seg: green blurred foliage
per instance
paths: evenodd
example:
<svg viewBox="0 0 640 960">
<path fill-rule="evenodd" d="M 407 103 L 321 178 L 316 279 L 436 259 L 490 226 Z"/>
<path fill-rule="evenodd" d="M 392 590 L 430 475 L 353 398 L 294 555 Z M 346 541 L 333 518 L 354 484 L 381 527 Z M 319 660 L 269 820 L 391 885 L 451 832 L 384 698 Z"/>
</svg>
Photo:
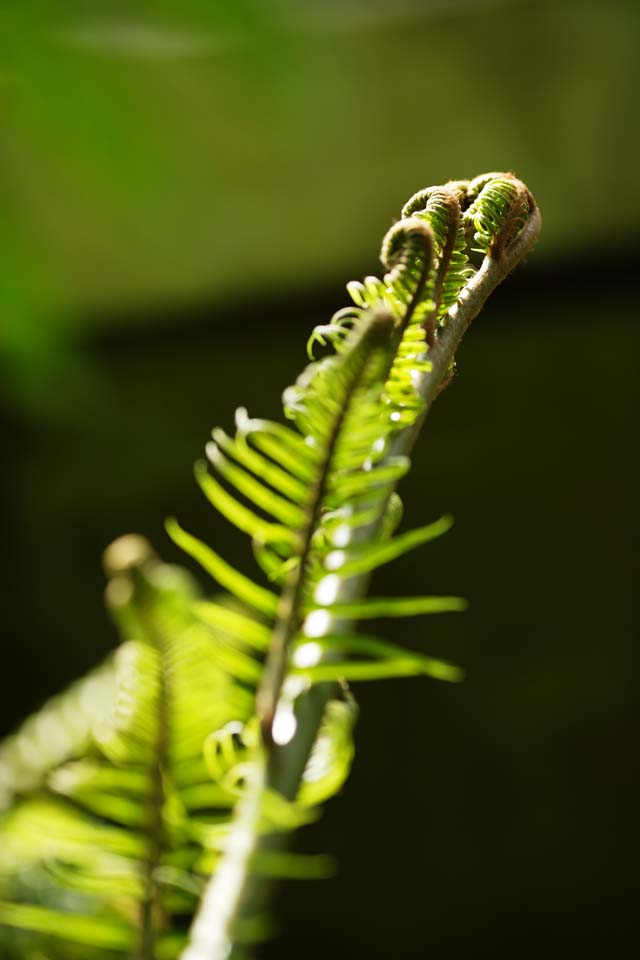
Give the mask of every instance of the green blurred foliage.
<svg viewBox="0 0 640 960">
<path fill-rule="evenodd" d="M 635 73 L 639 7 L 631 0 L 431 2 L 343 0 L 179 0 L 68 0 L 54 4 L 38 0 L 15 0 L 0 7 L 0 94 L 3 100 L 0 243 L 0 281 L 4 294 L 0 349 L 6 366 L 5 388 L 42 412 L 62 403 L 55 383 L 76 381 L 81 392 L 91 378 L 73 350 L 87 325 L 117 323 L 121 308 L 206 298 L 220 304 L 284 289 L 299 292 L 374 264 L 373 238 L 382 234 L 403 200 L 421 186 L 492 169 L 515 169 L 533 189 L 545 214 L 544 243 L 537 257 L 622 243 L 633 228 L 640 204 L 633 146 L 638 144 Z"/>
</svg>

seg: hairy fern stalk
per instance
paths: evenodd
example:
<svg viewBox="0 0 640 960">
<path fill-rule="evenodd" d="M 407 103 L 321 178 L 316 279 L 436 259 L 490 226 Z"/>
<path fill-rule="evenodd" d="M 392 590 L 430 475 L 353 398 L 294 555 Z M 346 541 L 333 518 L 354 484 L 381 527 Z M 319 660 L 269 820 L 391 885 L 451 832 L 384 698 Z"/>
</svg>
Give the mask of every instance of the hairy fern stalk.
<svg viewBox="0 0 640 960">
<path fill-rule="evenodd" d="M 374 569 L 447 532 L 448 516 L 419 529 L 396 533 L 403 508 L 395 488 L 410 466 L 410 454 L 430 406 L 452 377 L 457 344 L 491 292 L 533 247 L 540 229 L 540 214 L 528 188 L 511 174 L 493 173 L 420 191 L 406 205 L 382 243 L 383 276 L 347 285 L 352 303 L 312 333 L 308 350 L 324 349 L 326 356 L 310 363 L 283 396 L 286 424 L 255 419 L 239 409 L 233 436 L 216 429 L 195 474 L 203 492 L 222 516 L 249 536 L 263 582 L 251 580 L 172 519 L 166 524 L 170 536 L 213 577 L 217 593 L 204 599 L 185 571 L 162 564 L 142 537 L 123 537 L 106 551 L 107 599 L 123 638 L 114 658 L 42 709 L 0 747 L 0 913 L 2 957 L 98 958 L 124 955 L 143 960 L 223 960 L 240 957 L 268 932 L 268 891 L 275 876 L 324 876 L 328 860 L 287 853 L 287 840 L 346 779 L 353 754 L 354 702 L 346 682 L 414 674 L 454 682 L 462 677 L 458 666 L 395 646 L 356 627 L 361 620 L 463 610 L 465 602 L 454 596 L 368 598 L 368 580 Z"/>
</svg>

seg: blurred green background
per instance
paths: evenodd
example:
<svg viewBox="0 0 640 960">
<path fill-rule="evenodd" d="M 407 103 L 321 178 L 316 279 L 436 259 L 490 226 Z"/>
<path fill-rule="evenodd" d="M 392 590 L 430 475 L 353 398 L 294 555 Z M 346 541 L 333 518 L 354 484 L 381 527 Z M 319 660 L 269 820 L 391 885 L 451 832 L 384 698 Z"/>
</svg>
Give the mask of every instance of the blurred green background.
<svg viewBox="0 0 640 960">
<path fill-rule="evenodd" d="M 0 732 L 100 659 L 116 640 L 102 608 L 101 551 L 115 536 L 134 529 L 148 535 L 166 559 L 184 562 L 163 533 L 162 520 L 171 512 L 249 571 L 249 549 L 201 500 L 189 471 L 215 423 L 228 427 L 239 403 L 255 414 L 277 415 L 281 390 L 300 371 L 308 330 L 345 303 L 344 282 L 378 270 L 378 242 L 406 198 L 422 186 L 492 170 L 513 169 L 530 185 L 544 213 L 543 239 L 528 263 L 498 291 L 462 345 L 458 379 L 434 408 L 402 492 L 412 526 L 453 511 L 457 525 L 448 537 L 391 567 L 373 585 L 381 592 L 461 592 L 471 599 L 468 614 L 384 626 L 410 645 L 458 660 L 469 670 L 466 683 L 456 688 L 416 680 L 355 688 L 362 707 L 355 770 L 347 789 L 300 842 L 338 855 L 342 871 L 329 885 L 286 885 L 281 901 L 282 937 L 264 949 L 264 957 L 530 957 L 596 946 L 608 957 L 631 957 L 638 727 L 634 714 L 632 581 L 637 547 L 635 455 L 637 325 L 634 293 L 640 204 L 638 98 L 640 7 L 635 0 L 502 0 L 179 0 L 5 0 L 0 6 L 0 221 L 3 627 Z"/>
</svg>

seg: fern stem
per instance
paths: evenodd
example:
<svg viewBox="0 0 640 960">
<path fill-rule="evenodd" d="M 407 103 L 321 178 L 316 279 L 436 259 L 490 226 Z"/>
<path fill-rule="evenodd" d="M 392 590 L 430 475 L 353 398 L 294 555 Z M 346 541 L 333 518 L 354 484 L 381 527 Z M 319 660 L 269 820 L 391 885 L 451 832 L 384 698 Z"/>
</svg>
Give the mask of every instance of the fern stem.
<svg viewBox="0 0 640 960">
<path fill-rule="evenodd" d="M 263 792 L 267 781 L 265 759 L 263 754 L 256 763 L 249 782 L 238 806 L 235 821 L 227 842 L 224 855 L 212 881 L 205 891 L 191 929 L 190 942 L 180 960 L 225 960 L 231 956 L 234 948 L 231 937 L 242 914 L 247 895 L 247 878 L 253 875 L 250 868 L 251 860 L 263 838 L 260 834 L 259 829 Z"/>
</svg>

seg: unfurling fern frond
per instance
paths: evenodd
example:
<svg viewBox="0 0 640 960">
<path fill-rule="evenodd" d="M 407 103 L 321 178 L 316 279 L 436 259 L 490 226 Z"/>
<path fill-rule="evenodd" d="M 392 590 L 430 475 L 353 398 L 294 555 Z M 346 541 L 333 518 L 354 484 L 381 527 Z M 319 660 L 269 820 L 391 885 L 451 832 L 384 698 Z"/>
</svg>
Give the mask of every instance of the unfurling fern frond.
<svg viewBox="0 0 640 960">
<path fill-rule="evenodd" d="M 469 205 L 465 211 L 464 218 L 468 232 L 474 231 L 473 240 L 477 245 L 474 249 L 480 253 L 485 253 L 494 258 L 499 257 L 506 246 L 514 241 L 525 226 L 530 214 L 536 209 L 535 202 L 528 189 L 512 175 L 495 173 L 482 176 L 471 182 L 468 193 Z"/>
<path fill-rule="evenodd" d="M 261 613 L 271 634 L 256 704 L 263 737 L 255 749 L 253 790 L 248 788 L 237 808 L 233 849 L 203 900 L 183 960 L 222 960 L 242 937 L 242 926 L 259 924 L 265 897 L 253 868 L 260 853 L 280 849 L 261 813 L 261 798 L 276 791 L 290 803 L 299 803 L 303 778 L 333 683 L 420 673 L 448 681 L 461 679 L 458 667 L 354 632 L 353 623 L 360 619 L 462 610 L 465 604 L 457 597 L 365 598 L 368 577 L 377 567 L 446 531 L 448 519 L 392 538 L 398 502 L 394 487 L 409 468 L 408 455 L 425 411 L 450 376 L 458 340 L 482 304 L 476 288 L 492 288 L 503 277 L 470 266 L 467 221 L 494 238 L 487 246 L 503 274 L 532 207 L 521 207 L 522 193 L 515 178 L 492 176 L 485 183 L 456 182 L 416 194 L 383 241 L 381 258 L 387 272 L 382 280 L 373 277 L 347 285 L 355 306 L 337 312 L 330 324 L 318 328 L 308 346 L 332 344 L 336 353 L 310 365 L 284 395 L 284 411 L 296 429 L 251 419 L 241 410 L 234 440 L 217 430 L 207 452 L 219 480 L 198 470 L 199 481 L 210 500 L 229 520 L 252 536 L 256 558 L 278 591 L 268 592 L 227 567 L 219 557 L 172 522 L 169 533 L 224 586 Z M 473 192 L 473 208 L 466 217 L 469 190 Z"/>
<path fill-rule="evenodd" d="M 240 960 L 244 945 L 265 935 L 270 877 L 326 875 L 327 858 L 294 856 L 286 850 L 288 833 L 316 817 L 314 807 L 340 788 L 350 769 L 355 705 L 345 682 L 415 675 L 457 682 L 460 668 L 357 630 L 357 621 L 463 610 L 464 602 L 456 596 L 368 598 L 368 581 L 374 570 L 447 532 L 449 516 L 417 529 L 396 533 L 403 511 L 395 488 L 409 468 L 411 451 L 430 405 L 451 379 L 458 342 L 492 290 L 531 249 L 541 225 L 537 208 L 527 188 L 511 174 L 493 174 L 420 191 L 409 201 L 381 244 L 384 276 L 347 285 L 353 302 L 313 333 L 308 345 L 334 348 L 332 354 L 311 362 L 282 397 L 286 424 L 253 418 L 238 409 L 234 435 L 215 429 L 195 476 L 207 499 L 232 524 L 249 536 L 264 583 L 246 576 L 172 519 L 166 525 L 171 538 L 207 571 L 226 597 L 200 599 L 180 571 L 161 564 L 138 539 L 118 541 L 106 555 L 112 579 L 107 594 L 126 641 L 117 656 L 116 707 L 111 719 L 84 733 L 85 754 L 57 769 L 44 760 L 26 785 L 37 792 L 22 798 L 0 821 L 6 852 L 0 862 L 5 902 L 0 904 L 0 923 L 54 934 L 96 950 L 124 951 L 138 960 L 161 960 L 181 954 L 182 960 Z M 20 871 L 40 870 L 41 898 L 24 897 Z M 78 738 L 56 758 L 69 760 L 82 745 Z M 47 839 L 34 844 L 34 830 Z"/>
</svg>

